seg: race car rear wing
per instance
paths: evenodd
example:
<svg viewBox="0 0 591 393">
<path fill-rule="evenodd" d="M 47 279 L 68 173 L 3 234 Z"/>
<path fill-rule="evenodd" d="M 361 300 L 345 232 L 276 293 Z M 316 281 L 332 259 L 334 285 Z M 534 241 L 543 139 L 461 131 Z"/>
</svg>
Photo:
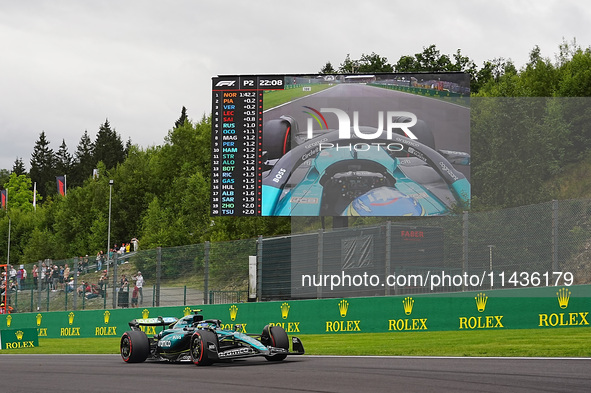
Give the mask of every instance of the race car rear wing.
<svg viewBox="0 0 591 393">
<path fill-rule="evenodd" d="M 129 322 L 129 326 L 133 329 L 139 329 L 140 326 L 168 326 L 178 321 L 178 318 L 172 317 L 162 317 L 161 316 L 153 318 L 135 319 Z"/>
</svg>

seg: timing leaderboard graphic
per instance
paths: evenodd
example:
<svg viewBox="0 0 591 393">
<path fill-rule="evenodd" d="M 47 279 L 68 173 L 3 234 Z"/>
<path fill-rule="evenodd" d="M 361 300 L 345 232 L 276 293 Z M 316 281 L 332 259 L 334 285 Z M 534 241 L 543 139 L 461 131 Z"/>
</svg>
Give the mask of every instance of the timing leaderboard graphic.
<svg viewBox="0 0 591 393">
<path fill-rule="evenodd" d="M 236 76 L 232 77 L 213 77 L 212 118 L 212 162 L 211 185 L 211 216 L 260 216 L 262 207 L 262 153 L 263 91 L 270 89 L 283 89 L 283 77 L 245 76 Z"/>
<path fill-rule="evenodd" d="M 212 139 L 211 216 L 370 216 L 445 215 L 457 208 L 468 208 L 470 199 L 469 142 L 469 75 L 461 73 L 368 74 L 321 75 L 247 75 L 217 76 L 212 78 Z"/>
</svg>

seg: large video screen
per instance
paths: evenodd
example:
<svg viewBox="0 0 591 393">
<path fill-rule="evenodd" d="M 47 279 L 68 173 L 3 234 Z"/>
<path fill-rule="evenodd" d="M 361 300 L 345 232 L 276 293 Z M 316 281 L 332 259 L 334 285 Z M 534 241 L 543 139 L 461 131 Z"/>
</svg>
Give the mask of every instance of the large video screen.
<svg viewBox="0 0 591 393">
<path fill-rule="evenodd" d="M 470 148 L 469 75 L 464 73 L 394 73 L 390 74 L 296 75 L 241 75 L 219 76 L 212 78 L 212 135 L 211 216 L 437 216 L 467 209 L 470 202 Z"/>
</svg>

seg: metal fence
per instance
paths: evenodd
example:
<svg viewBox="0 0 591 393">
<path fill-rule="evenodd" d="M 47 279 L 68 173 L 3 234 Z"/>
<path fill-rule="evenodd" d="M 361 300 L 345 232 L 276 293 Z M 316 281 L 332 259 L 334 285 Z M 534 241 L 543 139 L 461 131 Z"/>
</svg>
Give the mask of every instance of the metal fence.
<svg viewBox="0 0 591 393">
<path fill-rule="evenodd" d="M 446 292 L 591 283 L 591 200 L 568 200 L 487 212 L 468 213 L 452 216 L 399 220 L 395 222 L 384 222 L 370 226 L 323 231 L 288 237 L 262 239 L 258 255 L 259 261 L 258 293 L 261 300 L 278 300 L 292 298 L 316 298 L 356 296 L 380 296 L 394 294 Z M 427 228 L 439 229 L 431 234 L 431 239 L 427 241 Z M 348 250 L 353 256 L 352 264 L 343 251 Z M 442 238 L 441 244 L 437 239 L 440 234 Z"/>
<path fill-rule="evenodd" d="M 568 200 L 495 211 L 390 222 L 386 221 L 366 226 L 344 228 L 331 230 L 315 230 L 304 234 L 153 249 L 114 255 L 110 261 L 97 266 L 96 258 L 89 256 L 57 261 L 47 260 L 21 265 L 27 272 L 26 279 L 9 278 L 7 302 L 15 312 L 49 311 L 135 307 L 134 278 L 140 270 L 145 280 L 141 296 L 137 296 L 137 307 L 248 302 L 249 278 L 249 256 L 257 255 L 257 300 L 273 300 L 354 296 L 380 296 L 394 294 L 456 291 L 591 283 L 591 200 Z M 333 280 L 335 274 L 345 281 L 339 288 L 331 288 L 331 281 L 313 285 L 326 276 Z M 40 268 L 57 267 L 57 274 L 51 278 L 46 274 L 42 277 Z M 381 281 L 357 285 L 364 273 Z M 434 277 L 450 278 L 434 288 L 432 281 Z M 66 280 L 60 273 L 68 265 L 71 276 Z M 309 286 L 302 285 L 302 275 L 310 276 Z M 393 285 L 384 285 L 388 276 L 395 277 Z M 33 279 L 34 266 L 40 274 Z M 478 282 L 462 279 L 478 277 Z M 128 284 L 121 285 L 124 274 Z M 100 280 L 103 274 L 107 275 L 107 280 Z"/>
</svg>

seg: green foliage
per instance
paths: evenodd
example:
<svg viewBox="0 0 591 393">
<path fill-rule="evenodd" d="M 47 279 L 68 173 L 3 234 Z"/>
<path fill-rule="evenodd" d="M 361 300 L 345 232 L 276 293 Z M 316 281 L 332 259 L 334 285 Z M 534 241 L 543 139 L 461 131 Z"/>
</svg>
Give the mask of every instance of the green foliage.
<svg viewBox="0 0 591 393">
<path fill-rule="evenodd" d="M 73 159 L 72 155 L 68 151 L 67 146 L 64 139 L 62 143 L 59 148 L 55 155 L 55 172 L 60 175 L 64 174 L 67 176 L 70 172 L 72 168 L 73 163 Z"/>
<path fill-rule="evenodd" d="M 10 176 L 10 172 L 8 170 L 4 169 L 0 169 L 0 189 L 4 189 L 6 184 L 8 181 Z"/>
<path fill-rule="evenodd" d="M 10 212 L 15 209 L 25 211 L 33 211 L 33 192 L 31 179 L 25 175 L 17 175 L 14 171 L 9 177 L 8 183 L 5 184 L 5 188 L 8 192 L 7 204 L 7 208 Z"/>
<path fill-rule="evenodd" d="M 97 133 L 94 145 L 93 157 L 95 162 L 102 161 L 108 169 L 114 168 L 117 164 L 122 163 L 125 159 L 125 150 L 120 135 L 115 130 L 111 128 L 108 118 L 103 125 L 101 125 Z"/>
<path fill-rule="evenodd" d="M 179 119 L 175 122 L 175 128 L 177 128 L 183 125 L 188 121 L 187 112 L 186 108 L 183 106 L 181 111 L 181 115 Z"/>
<path fill-rule="evenodd" d="M 336 71 L 332 65 L 331 62 L 327 62 L 322 68 L 319 73 L 322 74 L 332 74 L 336 73 Z"/>
<path fill-rule="evenodd" d="M 17 174 L 18 175 L 22 175 L 26 174 L 26 172 L 24 164 L 22 160 L 22 158 L 17 158 L 14 163 L 13 165 L 12 172 Z"/>
<path fill-rule="evenodd" d="M 90 139 L 87 131 L 84 131 L 76 150 L 75 156 L 69 183 L 73 186 L 81 186 L 85 179 L 89 178 L 92 175 L 96 162 L 93 155 L 94 145 Z"/>
<path fill-rule="evenodd" d="M 37 183 L 37 189 L 42 196 L 45 197 L 54 193 L 55 193 L 55 178 L 54 167 L 55 159 L 54 151 L 49 146 L 50 143 L 47 139 L 44 131 L 43 131 L 36 142 L 31 156 L 30 165 L 31 163 L 30 175 L 32 182 Z"/>
</svg>

